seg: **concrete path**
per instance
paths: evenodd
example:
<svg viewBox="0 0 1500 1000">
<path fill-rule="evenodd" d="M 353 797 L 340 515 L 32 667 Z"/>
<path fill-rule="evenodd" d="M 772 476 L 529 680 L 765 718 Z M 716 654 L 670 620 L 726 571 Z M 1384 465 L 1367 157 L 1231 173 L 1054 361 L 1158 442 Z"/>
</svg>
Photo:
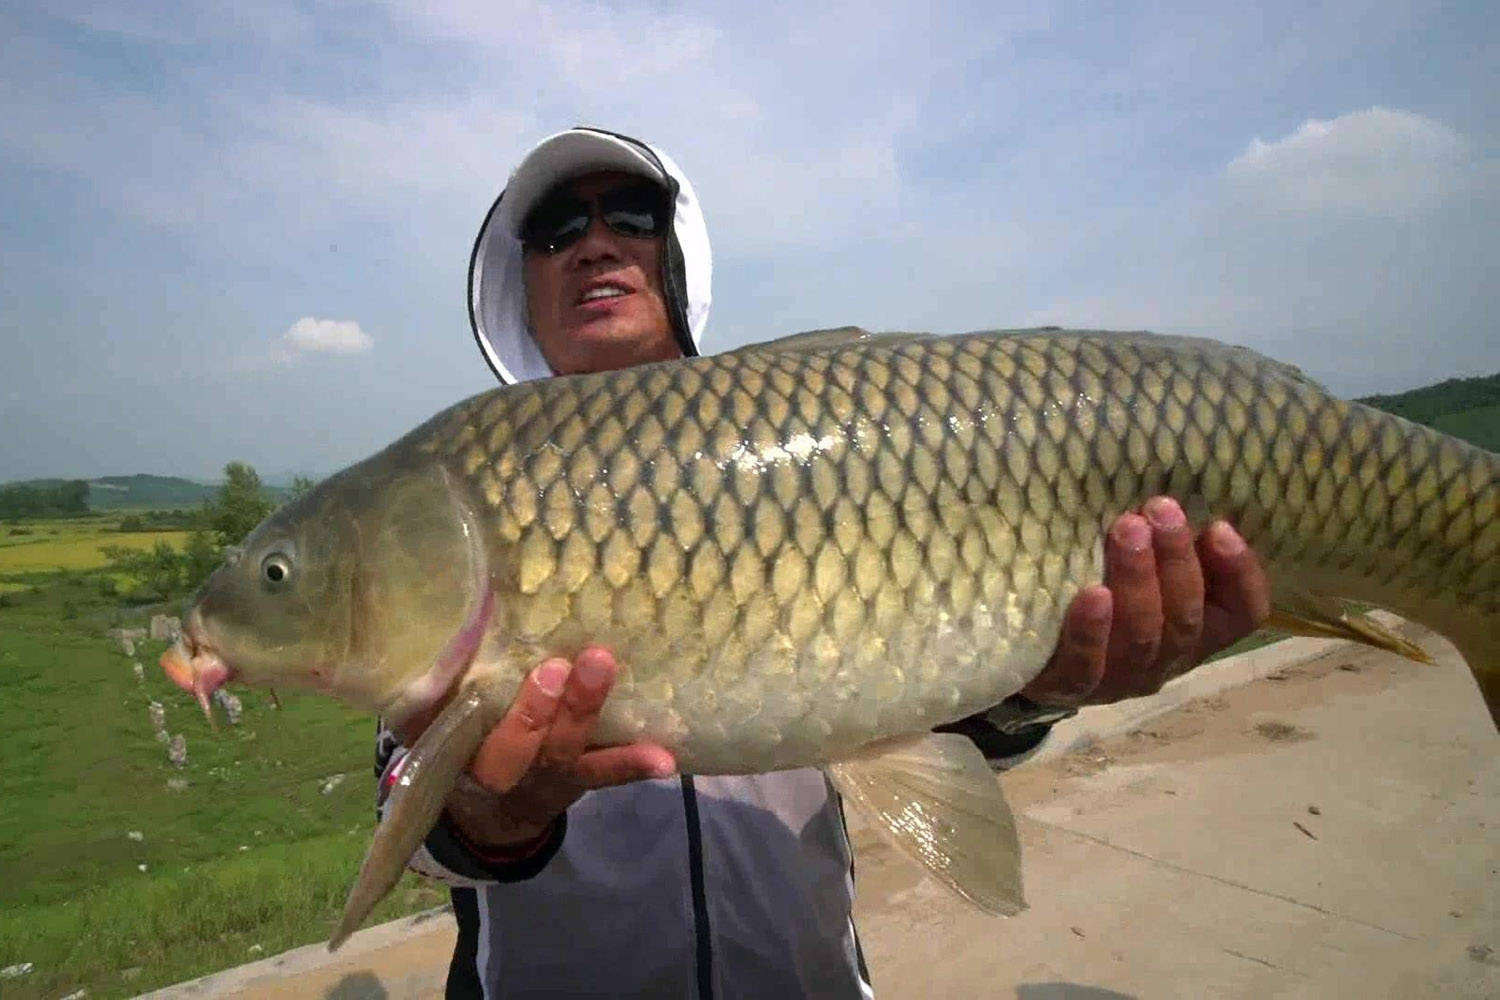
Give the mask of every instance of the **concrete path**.
<svg viewBox="0 0 1500 1000">
<path fill-rule="evenodd" d="M 1494 997 L 1500 992 L 1500 744 L 1467 671 L 1445 643 L 1428 638 L 1441 661 L 1431 668 L 1347 645 L 1299 640 L 1197 670 L 1153 698 L 1085 712 L 1055 732 L 1049 753 L 1003 776 L 1020 823 L 1030 910 L 1011 920 L 986 918 L 964 907 L 850 815 L 857 856 L 857 919 L 877 994 L 883 997 L 993 996 L 1023 1000 L 1108 1000 L 1121 997 Z M 332 958 L 318 944 L 154 994 L 159 997 L 419 999 L 440 996 L 454 937 L 451 916 L 440 914 L 363 931 Z"/>
</svg>

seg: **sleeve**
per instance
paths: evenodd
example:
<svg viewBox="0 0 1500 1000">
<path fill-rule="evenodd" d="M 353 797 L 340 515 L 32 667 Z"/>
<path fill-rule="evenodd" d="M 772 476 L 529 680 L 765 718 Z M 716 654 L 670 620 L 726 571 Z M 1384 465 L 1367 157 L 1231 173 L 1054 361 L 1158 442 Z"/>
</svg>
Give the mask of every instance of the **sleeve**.
<svg viewBox="0 0 1500 1000">
<path fill-rule="evenodd" d="M 951 723 L 936 727 L 934 731 L 955 733 L 970 738 L 993 766 L 1002 770 L 1025 760 L 1042 745 L 1055 723 L 1076 714 L 1077 708 L 1060 708 L 1041 705 L 1017 693 L 985 712 L 975 714 Z"/>
<path fill-rule="evenodd" d="M 566 835 L 566 813 L 562 815 L 536 851 L 523 859 L 510 861 L 486 857 L 464 841 L 461 835 L 449 822 L 445 813 L 428 834 L 424 842 L 408 862 L 408 867 L 417 873 L 455 887 L 474 888 L 497 882 L 516 882 L 532 878 L 547 866 L 560 848 Z M 399 776 L 407 751 L 397 735 L 380 722 L 377 731 L 375 766 L 377 781 L 376 814 L 377 822 L 383 822 L 386 801 Z"/>
</svg>

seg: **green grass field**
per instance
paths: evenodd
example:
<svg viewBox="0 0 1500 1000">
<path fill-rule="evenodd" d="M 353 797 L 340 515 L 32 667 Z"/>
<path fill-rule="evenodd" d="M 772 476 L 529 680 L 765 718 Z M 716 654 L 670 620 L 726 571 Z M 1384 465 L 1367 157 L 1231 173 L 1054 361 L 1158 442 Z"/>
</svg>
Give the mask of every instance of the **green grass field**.
<svg viewBox="0 0 1500 1000">
<path fill-rule="evenodd" d="M 104 545 L 145 549 L 162 540 L 180 549 L 190 533 L 183 531 L 119 532 L 111 519 L 91 519 L 77 522 L 38 522 L 36 526 L 26 525 L 33 533 L 17 535 L 0 529 L 0 575 L 56 570 L 87 570 L 105 566 L 107 561 L 102 551 Z"/>
<path fill-rule="evenodd" d="M 190 696 L 169 685 L 154 663 L 164 644 L 148 643 L 136 651 L 146 679 L 136 681 L 131 661 L 104 632 L 113 625 L 144 625 L 146 610 L 126 611 L 101 593 L 99 571 L 0 571 L 0 582 L 11 588 L 0 606 L 0 730 L 7 734 L 0 789 L 0 968 L 29 961 L 32 973 L 0 984 L 3 997 L 56 997 L 83 987 L 90 997 L 128 996 L 326 937 L 373 829 L 373 720 L 326 699 L 283 694 L 279 712 L 262 692 L 241 691 L 245 709 L 240 726 L 211 731 Z M 446 893 L 410 875 L 372 919 L 381 920 L 446 902 Z M 169 733 L 186 735 L 190 762 L 178 770 L 153 736 L 147 705 L 153 699 L 164 704 Z M 326 795 L 323 783 L 337 773 L 347 777 Z"/>
</svg>

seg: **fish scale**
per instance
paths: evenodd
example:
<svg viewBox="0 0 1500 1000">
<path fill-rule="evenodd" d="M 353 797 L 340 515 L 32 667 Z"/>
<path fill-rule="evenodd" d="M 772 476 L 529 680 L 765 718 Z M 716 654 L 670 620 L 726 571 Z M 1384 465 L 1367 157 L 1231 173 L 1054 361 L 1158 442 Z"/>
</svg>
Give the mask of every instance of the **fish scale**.
<svg viewBox="0 0 1500 1000">
<path fill-rule="evenodd" d="M 840 793 L 931 874 L 989 913 L 1017 913 L 1024 905 L 1015 823 L 991 772 L 971 742 L 930 728 L 995 705 L 1042 671 L 1072 597 L 1102 577 L 1104 532 L 1117 515 L 1160 493 L 1180 499 L 1196 523 L 1228 517 L 1260 555 L 1275 585 L 1272 624 L 1298 633 L 1351 638 L 1422 660 L 1423 650 L 1343 605 L 1349 599 L 1391 608 L 1453 639 L 1478 681 L 1493 718 L 1500 709 L 1500 457 L 1370 408 L 1337 400 L 1287 365 L 1211 341 L 1098 332 L 1006 331 L 943 337 L 828 330 L 720 355 L 501 388 L 461 403 L 270 516 L 209 580 L 162 666 L 203 703 L 225 680 L 316 688 L 401 721 L 443 706 L 412 749 L 330 946 L 343 941 L 390 888 L 441 812 L 448 792 L 537 662 L 597 643 L 612 648 L 621 668 L 592 739 L 604 744 L 646 738 L 667 746 L 684 772 L 731 773 L 820 764 Z"/>
<path fill-rule="evenodd" d="M 1381 413 L 1331 398 L 1291 368 L 1213 342 L 1112 334 L 1014 333 L 871 339 L 828 349 L 756 348 L 668 365 L 559 379 L 499 390 L 461 405 L 410 439 L 418 447 L 461 468 L 492 523 L 490 562 L 515 572 L 492 640 L 509 669 L 594 641 L 612 646 L 626 667 L 603 728 L 610 737 L 664 739 L 691 769 L 756 771 L 838 754 L 897 716 L 913 731 L 988 707 L 1019 688 L 1040 668 L 1073 593 L 1101 577 L 1103 533 L 1112 517 L 1160 492 L 1235 522 L 1278 575 L 1345 596 L 1420 607 L 1453 585 L 1484 614 L 1494 614 L 1495 457 Z M 755 741 L 696 735 L 728 704 Z"/>
</svg>

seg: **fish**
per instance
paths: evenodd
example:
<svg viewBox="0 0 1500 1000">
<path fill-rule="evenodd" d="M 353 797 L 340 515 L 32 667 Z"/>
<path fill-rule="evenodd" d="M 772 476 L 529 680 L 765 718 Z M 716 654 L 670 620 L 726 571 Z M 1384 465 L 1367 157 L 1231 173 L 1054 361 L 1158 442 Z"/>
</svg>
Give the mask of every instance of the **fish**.
<svg viewBox="0 0 1500 1000">
<path fill-rule="evenodd" d="M 815 766 L 896 845 L 966 900 L 991 913 L 1016 914 L 1025 904 L 1015 823 L 994 774 L 970 741 L 932 728 L 996 706 L 1044 669 L 1073 596 L 1103 578 L 1103 539 L 1114 517 L 1161 493 L 1180 499 L 1196 526 L 1225 517 L 1259 554 L 1273 581 L 1273 625 L 1296 633 L 1343 637 L 1426 661 L 1425 651 L 1351 605 L 1384 607 L 1446 635 L 1466 658 L 1494 719 L 1500 700 L 1500 456 L 1369 407 L 1337 399 L 1294 367 L 1214 340 L 1102 331 L 1010 330 L 946 336 L 839 329 L 803 334 L 726 353 L 498 388 L 461 402 L 269 516 L 205 583 L 161 666 L 203 704 L 226 682 L 316 690 L 399 722 L 447 703 L 414 746 L 328 946 L 338 947 L 392 886 L 436 819 L 454 782 L 536 663 L 599 643 L 612 650 L 621 668 L 594 735 L 600 745 L 651 739 L 672 750 L 683 773 L 726 774 Z"/>
</svg>

